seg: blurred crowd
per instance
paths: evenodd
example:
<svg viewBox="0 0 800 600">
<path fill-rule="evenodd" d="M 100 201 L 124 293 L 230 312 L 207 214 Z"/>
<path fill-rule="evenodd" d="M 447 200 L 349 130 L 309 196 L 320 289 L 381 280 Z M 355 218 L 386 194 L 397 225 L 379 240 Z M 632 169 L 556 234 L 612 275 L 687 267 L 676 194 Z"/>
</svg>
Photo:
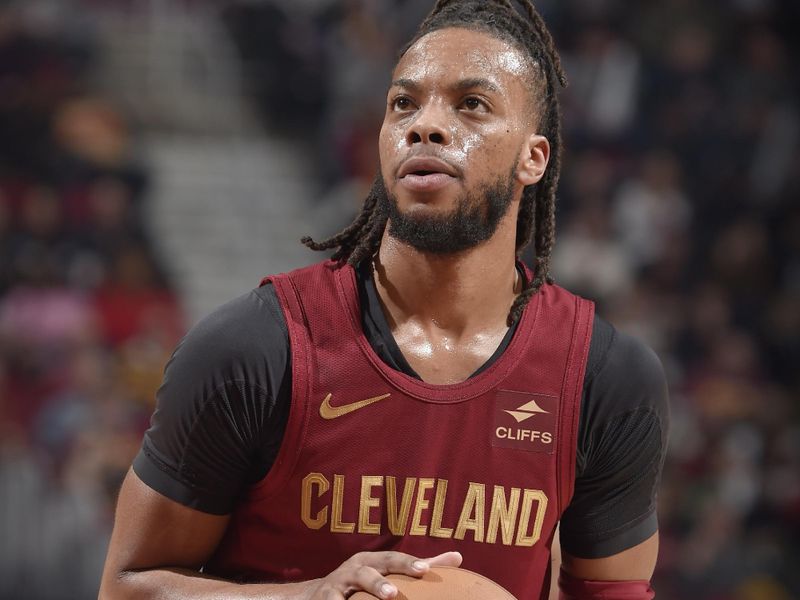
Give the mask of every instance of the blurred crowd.
<svg viewBox="0 0 800 600">
<path fill-rule="evenodd" d="M 587 2 L 554 3 L 551 18 L 572 83 L 564 96 L 567 148 L 554 273 L 561 282 L 599 301 L 600 311 L 619 327 L 645 339 L 659 354 L 669 374 L 672 414 L 671 444 L 660 494 L 661 552 L 655 583 L 660 598 L 759 599 L 800 598 L 800 420 L 800 130 L 800 78 L 797 73 L 799 8 L 795 2 L 706 2 L 671 0 L 664 2 L 608 3 L 592 15 Z"/>
<path fill-rule="evenodd" d="M 536 3 L 554 33 L 571 84 L 563 93 L 566 153 L 560 194 L 554 275 L 561 284 L 597 301 L 600 313 L 621 329 L 641 337 L 656 350 L 666 367 L 671 391 L 672 437 L 660 495 L 661 555 L 654 583 L 660 599 L 787 600 L 800 596 L 800 337 L 800 85 L 798 74 L 800 7 L 794 0 L 541 0 Z M 105 548 L 114 493 L 146 426 L 163 365 L 184 327 L 180 306 L 142 218 L 148 187 L 147 168 L 138 160 L 136 132 L 124 113 L 94 92 L 91 76 L 97 48 L 90 33 L 20 21 L 0 5 L 0 531 L 0 598 L 87 598 Z M 228 3 L 220 15 L 239 51 L 249 89 L 270 134 L 306 140 L 319 187 L 319 214 L 329 228 L 347 223 L 365 195 L 377 167 L 376 142 L 389 75 L 398 50 L 433 4 L 430 0 L 268 0 Z"/>
<path fill-rule="evenodd" d="M 69 29 L 0 3 L 0 532 L 0 598 L 94 598 L 106 545 L 115 495 L 146 428 L 163 366 L 184 328 L 180 304 L 169 286 L 141 217 L 147 182 L 146 171 L 136 160 L 135 139 L 124 114 L 94 92 L 91 77 L 97 50 L 90 31 Z"/>
</svg>

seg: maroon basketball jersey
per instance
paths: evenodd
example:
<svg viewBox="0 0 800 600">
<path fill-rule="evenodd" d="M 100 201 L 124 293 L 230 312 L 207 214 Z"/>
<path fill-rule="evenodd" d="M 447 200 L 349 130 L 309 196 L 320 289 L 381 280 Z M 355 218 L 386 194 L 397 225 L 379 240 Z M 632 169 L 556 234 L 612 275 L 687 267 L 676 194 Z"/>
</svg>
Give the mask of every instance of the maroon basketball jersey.
<svg viewBox="0 0 800 600">
<path fill-rule="evenodd" d="M 463 566 L 495 580 L 519 598 L 545 598 L 549 587 L 549 557 L 555 527 L 573 492 L 579 405 L 593 318 L 593 304 L 553 285 L 545 285 L 531 300 L 506 351 L 488 369 L 460 384 L 431 385 L 392 369 L 378 357 L 363 334 L 354 269 L 327 262 L 267 279 L 274 285 L 288 324 L 292 371 L 292 406 L 282 446 L 270 473 L 247 493 L 235 511 L 224 539 L 206 571 L 233 579 L 252 581 L 295 581 L 325 576 L 358 551 L 399 550 L 422 558 L 457 549 L 464 557 Z"/>
</svg>

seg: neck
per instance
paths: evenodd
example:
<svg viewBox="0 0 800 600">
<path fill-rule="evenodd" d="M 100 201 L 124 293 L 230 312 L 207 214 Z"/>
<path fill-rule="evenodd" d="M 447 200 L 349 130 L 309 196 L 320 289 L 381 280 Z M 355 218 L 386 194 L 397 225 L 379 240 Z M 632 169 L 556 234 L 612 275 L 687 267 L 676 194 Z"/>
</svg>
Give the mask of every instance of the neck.
<svg viewBox="0 0 800 600">
<path fill-rule="evenodd" d="M 460 253 L 448 255 L 436 255 L 422 252 L 388 235 L 389 225 L 384 233 L 379 252 L 375 259 L 376 287 L 392 328 L 412 320 L 426 330 L 445 330 L 454 335 L 467 335 L 505 323 L 511 306 L 522 285 L 516 269 L 515 236 L 515 211 L 509 211 L 492 238 L 476 247 Z"/>
</svg>

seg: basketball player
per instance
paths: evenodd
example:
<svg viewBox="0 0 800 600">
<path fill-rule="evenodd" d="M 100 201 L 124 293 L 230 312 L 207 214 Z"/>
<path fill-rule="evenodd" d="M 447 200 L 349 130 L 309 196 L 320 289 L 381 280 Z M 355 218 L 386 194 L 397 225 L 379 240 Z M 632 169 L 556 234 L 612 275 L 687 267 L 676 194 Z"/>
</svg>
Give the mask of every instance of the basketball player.
<svg viewBox="0 0 800 600">
<path fill-rule="evenodd" d="M 666 387 L 660 363 L 650 350 L 594 315 L 593 305 L 555 285 L 549 273 L 561 148 L 558 90 L 565 80 L 550 34 L 531 4 L 523 1 L 524 16 L 506 0 L 439 1 L 401 57 L 394 71 L 379 141 L 381 172 L 358 217 L 345 231 L 322 243 L 304 240 L 314 250 L 334 250 L 333 260 L 264 280 L 261 286 L 215 311 L 186 335 L 168 364 L 151 426 L 121 492 L 100 594 L 101 598 L 289 598 L 340 599 L 362 589 L 388 600 L 398 592 L 384 576 L 392 572 L 419 576 L 433 565 L 463 565 L 500 583 L 520 599 L 549 597 L 551 548 L 559 524 L 563 562 L 559 581 L 561 598 L 653 598 L 649 583 L 657 556 L 656 490 L 664 454 L 667 426 Z M 532 239 L 536 258 L 530 270 L 517 259 Z"/>
</svg>

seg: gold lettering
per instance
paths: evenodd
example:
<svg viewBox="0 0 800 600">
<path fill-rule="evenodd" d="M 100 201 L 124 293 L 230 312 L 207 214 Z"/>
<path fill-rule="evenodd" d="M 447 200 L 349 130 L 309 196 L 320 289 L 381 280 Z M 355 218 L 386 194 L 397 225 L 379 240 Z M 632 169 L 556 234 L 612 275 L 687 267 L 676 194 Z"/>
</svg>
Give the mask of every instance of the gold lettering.
<svg viewBox="0 0 800 600">
<path fill-rule="evenodd" d="M 342 518 L 344 483 L 345 477 L 335 473 L 333 487 L 333 501 L 331 525 L 330 532 L 339 533 L 353 533 L 355 529 L 355 523 L 342 522 Z"/>
<path fill-rule="evenodd" d="M 469 487 L 457 525 L 454 537 L 459 540 L 463 540 L 467 530 L 472 530 L 474 534 L 474 542 L 483 542 L 484 538 L 485 485 L 477 483 L 470 482 Z"/>
<path fill-rule="evenodd" d="M 380 535 L 380 523 L 373 523 L 369 520 L 371 508 L 380 506 L 380 498 L 376 498 L 371 495 L 372 487 L 383 486 L 383 476 L 362 476 L 361 491 L 360 499 L 358 532 L 368 534 Z"/>
<path fill-rule="evenodd" d="M 523 495 L 520 520 L 517 531 L 517 536 L 515 544 L 518 546 L 532 546 L 540 539 L 548 502 L 547 496 L 540 490 L 525 489 Z M 537 510 L 532 532 L 528 535 L 528 527 L 532 511 L 532 505 L 535 500 L 537 503 Z"/>
<path fill-rule="evenodd" d="M 498 528 L 501 527 L 502 539 L 503 545 L 512 545 L 514 538 L 514 528 L 519 506 L 520 492 L 520 488 L 511 488 L 511 495 L 509 504 L 506 501 L 505 491 L 503 486 L 495 485 L 488 526 L 486 542 L 492 544 L 496 543 Z"/>
<path fill-rule="evenodd" d="M 416 502 L 411 524 L 409 535 L 415 535 L 424 536 L 427 532 L 427 527 L 421 523 L 422 514 L 423 510 L 427 509 L 429 505 L 429 501 L 425 496 L 426 492 L 434 487 L 435 483 L 435 479 L 431 478 L 420 478 L 418 484 Z"/>
<path fill-rule="evenodd" d="M 321 529 L 327 522 L 328 505 L 324 506 L 315 516 L 311 516 L 312 487 L 316 485 L 319 489 L 316 495 L 319 497 L 329 489 L 330 485 L 328 480 L 321 473 L 311 473 L 304 477 L 302 484 L 301 505 L 301 520 L 311 529 Z"/>
<path fill-rule="evenodd" d="M 396 477 L 392 476 L 386 476 L 386 483 L 387 513 L 388 527 L 392 535 L 405 536 L 406 532 L 413 494 L 416 483 L 416 478 L 412 477 L 406 477 L 402 497 L 398 510 Z"/>
<path fill-rule="evenodd" d="M 542 490 L 524 489 L 494 485 L 487 528 L 485 516 L 486 508 L 486 484 L 469 482 L 455 529 L 443 525 L 449 482 L 445 479 L 407 477 L 404 482 L 401 497 L 398 496 L 397 478 L 392 476 L 362 476 L 358 512 L 358 533 L 381 535 L 382 521 L 372 522 L 373 510 L 381 507 L 382 497 L 374 488 L 385 487 L 388 530 L 395 536 L 409 535 L 464 540 L 468 531 L 472 531 L 474 542 L 496 544 L 499 536 L 502 544 L 529 547 L 535 545 L 541 538 L 548 505 L 548 497 Z M 301 520 L 309 529 L 318 530 L 330 524 L 330 531 L 336 533 L 355 533 L 356 523 L 343 520 L 345 475 L 333 474 L 333 485 L 322 473 L 312 472 L 303 478 L 301 488 Z M 332 493 L 329 503 L 322 500 L 332 486 Z M 424 514 L 432 505 L 430 519 Z M 435 498 L 428 498 L 435 487 Z M 314 513 L 315 506 L 320 508 Z"/>
<path fill-rule="evenodd" d="M 436 492 L 430 530 L 430 536 L 441 538 L 451 538 L 453 533 L 451 528 L 442 527 L 442 523 L 444 507 L 447 491 L 448 481 L 443 479 L 437 479 Z"/>
</svg>

